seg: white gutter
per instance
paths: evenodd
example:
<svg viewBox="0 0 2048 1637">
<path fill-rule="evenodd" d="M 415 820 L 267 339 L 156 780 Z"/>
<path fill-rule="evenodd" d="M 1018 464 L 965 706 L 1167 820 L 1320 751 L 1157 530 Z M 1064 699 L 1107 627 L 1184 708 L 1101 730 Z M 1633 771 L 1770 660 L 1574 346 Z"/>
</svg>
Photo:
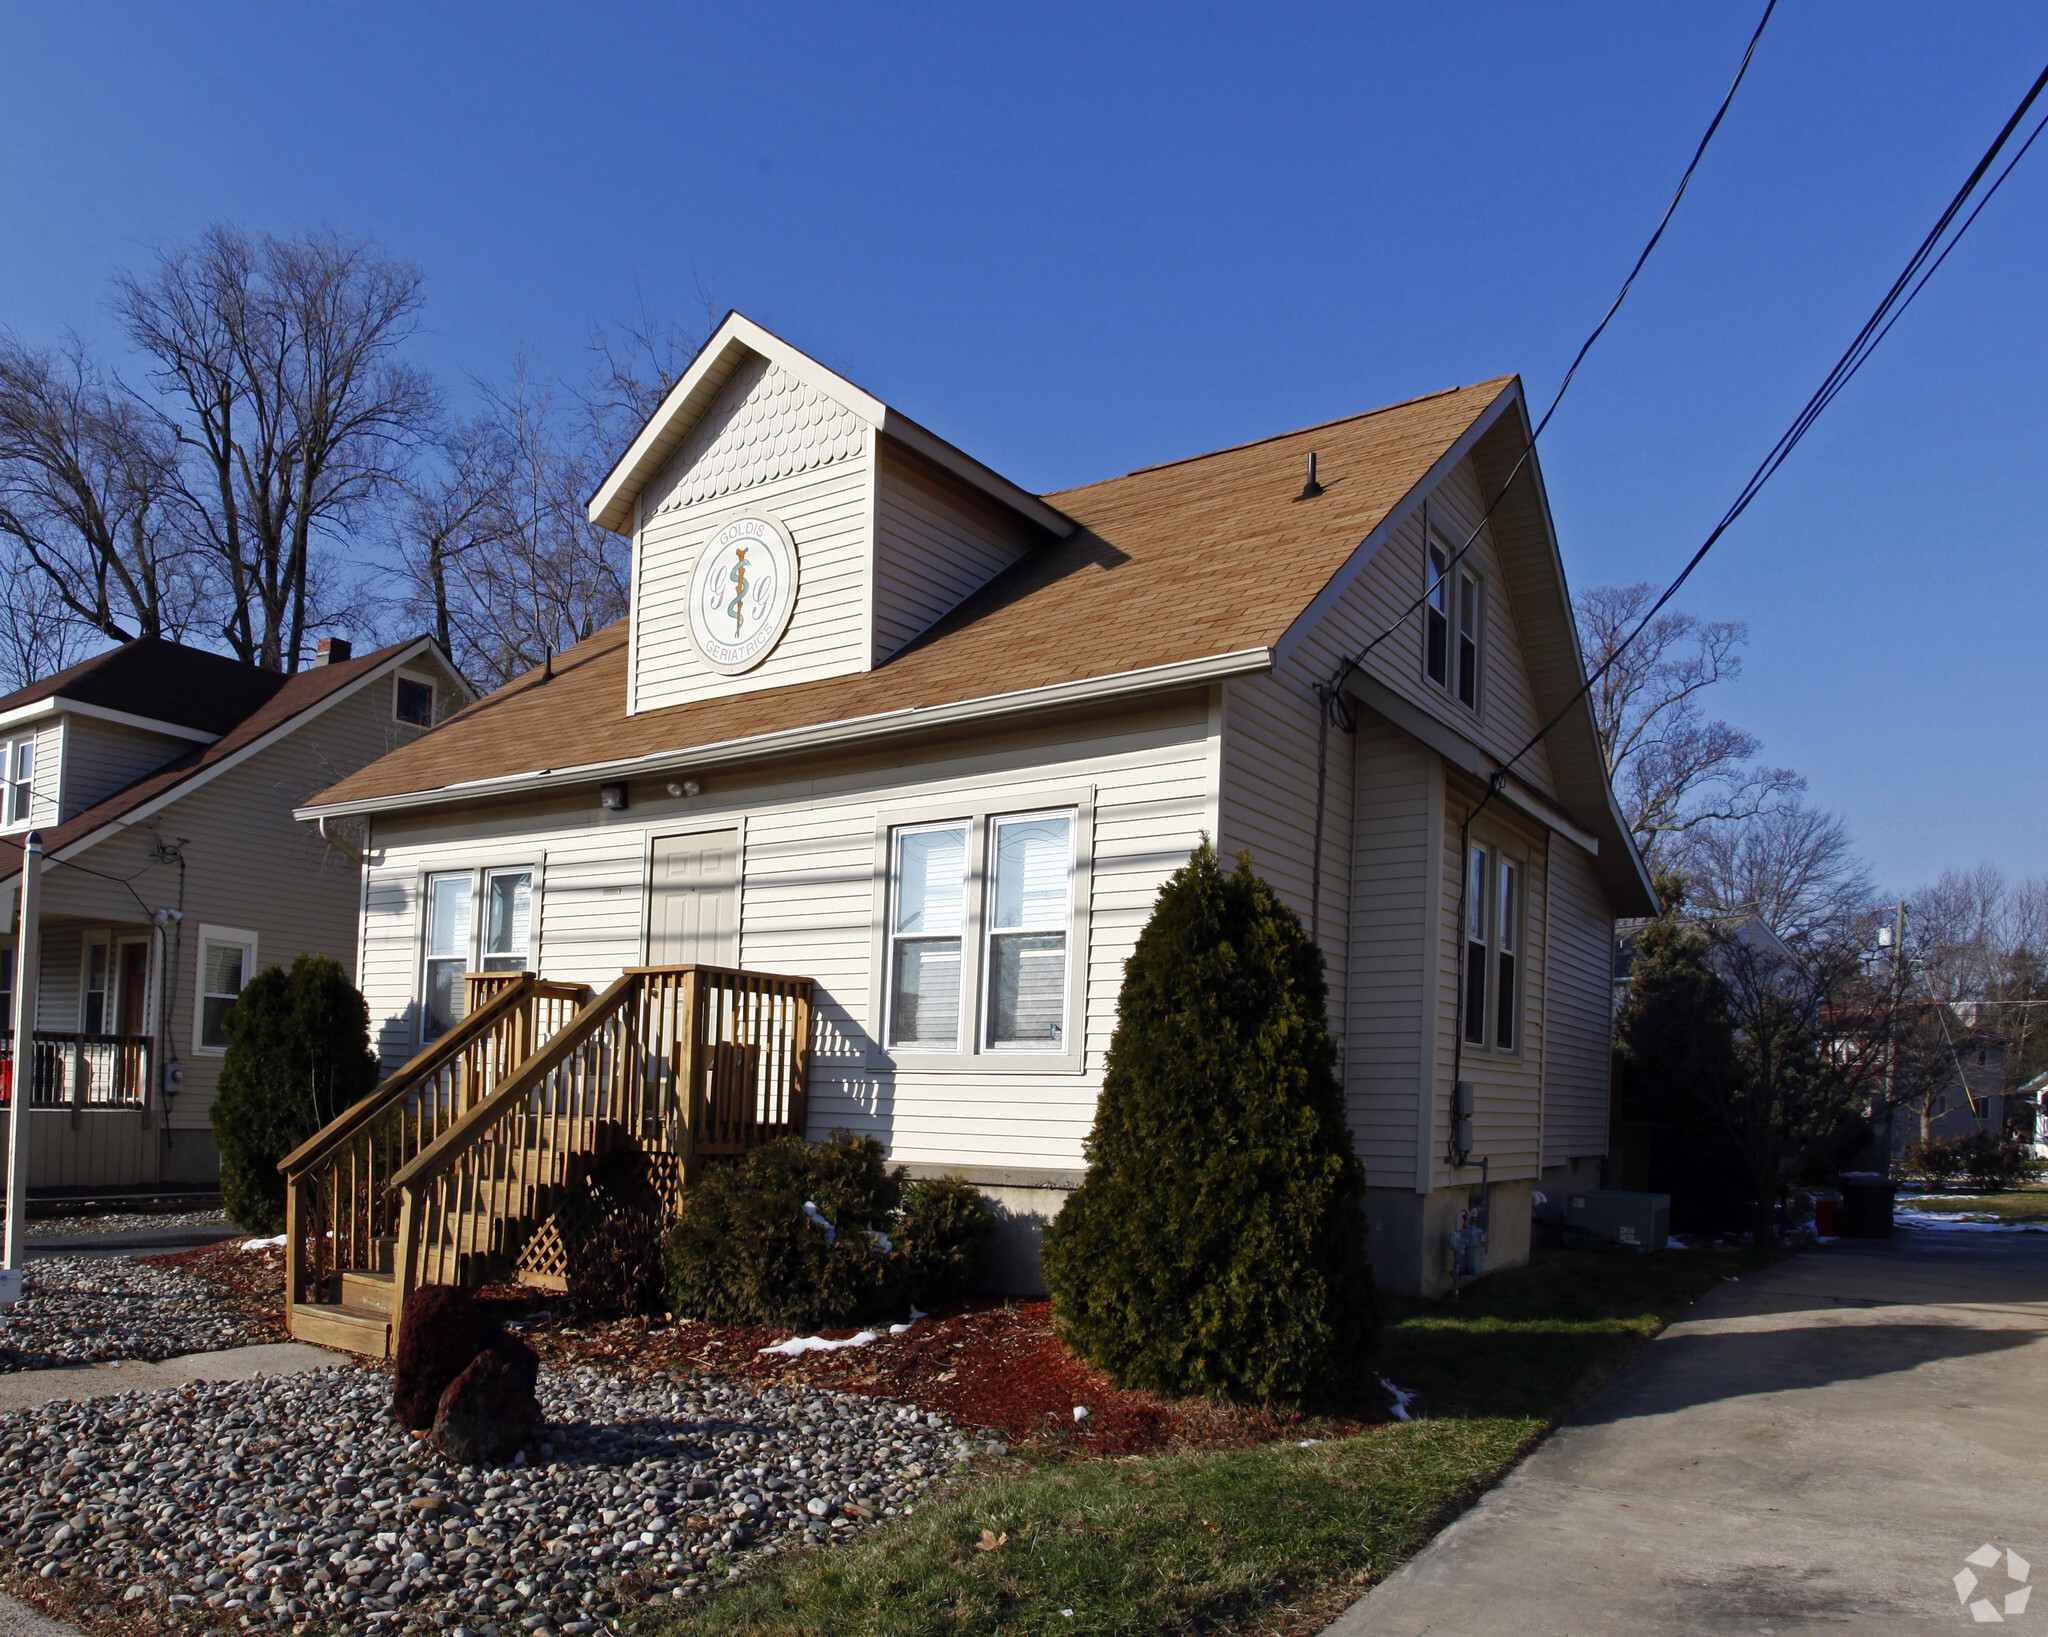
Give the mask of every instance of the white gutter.
<svg viewBox="0 0 2048 1637">
<path fill-rule="evenodd" d="M 1273 650 L 1261 647 L 1155 667 L 927 707 L 913 707 L 766 734 L 564 768 L 546 768 L 353 801 L 308 805 L 293 811 L 299 820 L 393 811 L 445 802 L 561 788 L 676 770 L 694 770 L 813 750 L 836 749 L 930 729 L 1107 701 L 1270 670 Z"/>
</svg>

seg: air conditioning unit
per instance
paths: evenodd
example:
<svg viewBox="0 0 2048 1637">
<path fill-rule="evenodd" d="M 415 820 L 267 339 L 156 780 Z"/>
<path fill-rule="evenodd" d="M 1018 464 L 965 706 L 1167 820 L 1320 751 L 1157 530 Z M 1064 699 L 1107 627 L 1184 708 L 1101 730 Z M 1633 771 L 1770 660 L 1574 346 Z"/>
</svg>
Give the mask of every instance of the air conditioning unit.
<svg viewBox="0 0 2048 1637">
<path fill-rule="evenodd" d="M 1564 1244 L 1580 1248 L 1618 1246 L 1642 1250 L 1666 1249 L 1669 1228 L 1670 1195 L 1613 1190 L 1591 1190 L 1564 1195 Z"/>
</svg>

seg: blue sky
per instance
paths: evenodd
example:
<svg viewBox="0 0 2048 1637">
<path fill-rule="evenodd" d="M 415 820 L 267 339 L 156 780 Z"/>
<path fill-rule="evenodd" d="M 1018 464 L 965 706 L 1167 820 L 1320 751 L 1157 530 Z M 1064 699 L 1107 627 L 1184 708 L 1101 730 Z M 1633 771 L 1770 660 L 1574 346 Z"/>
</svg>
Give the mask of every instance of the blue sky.
<svg viewBox="0 0 2048 1637">
<path fill-rule="evenodd" d="M 104 336 L 107 274 L 216 219 L 285 232 L 318 223 L 372 236 L 426 269 L 432 302 L 421 358 L 451 378 L 502 374 L 516 348 L 573 373 L 592 321 L 735 305 L 1029 487 L 1051 489 L 1514 370 L 1544 402 L 1669 195 L 1761 6 L 804 6 L 354 4 L 341 7 L 10 5 L 0 10 L 0 320 L 30 340 Z M 2048 778 L 2023 696 L 2048 580 L 2036 481 L 2044 445 L 2048 146 L 2032 155 L 1871 365 L 1687 589 L 1682 606 L 1752 627 L 1747 676 L 1717 703 L 1843 814 L 1889 887 L 1987 859 L 2035 874 Z M 1785 3 L 1671 233 L 1546 437 L 1541 456 L 1574 584 L 1668 577 L 1825 370 L 2048 55 L 2048 16 L 2026 4 Z"/>
</svg>

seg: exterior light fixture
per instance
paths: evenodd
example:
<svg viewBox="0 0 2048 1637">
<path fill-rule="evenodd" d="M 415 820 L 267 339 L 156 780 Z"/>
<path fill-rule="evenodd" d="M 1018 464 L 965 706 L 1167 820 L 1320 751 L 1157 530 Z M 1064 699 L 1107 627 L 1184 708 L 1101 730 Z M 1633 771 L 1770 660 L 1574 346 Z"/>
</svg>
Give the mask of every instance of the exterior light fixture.
<svg viewBox="0 0 2048 1637">
<path fill-rule="evenodd" d="M 628 786 L 623 783 L 604 784 L 600 788 L 600 804 L 602 809 L 609 811 L 622 811 L 628 807 Z"/>
<path fill-rule="evenodd" d="M 667 793 L 673 798 L 695 797 L 701 793 L 701 786 L 696 780 L 670 781 L 667 786 Z"/>
</svg>

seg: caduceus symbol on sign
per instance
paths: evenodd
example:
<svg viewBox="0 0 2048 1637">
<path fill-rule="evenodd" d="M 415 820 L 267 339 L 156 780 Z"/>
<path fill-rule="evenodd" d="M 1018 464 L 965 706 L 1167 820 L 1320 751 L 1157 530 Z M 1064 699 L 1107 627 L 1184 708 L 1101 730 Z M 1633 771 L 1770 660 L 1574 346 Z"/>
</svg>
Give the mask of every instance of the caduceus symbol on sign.
<svg viewBox="0 0 2048 1637">
<path fill-rule="evenodd" d="M 747 547 L 737 549 L 735 566 L 727 574 L 734 588 L 734 594 L 725 611 L 735 620 L 735 637 L 740 636 L 743 625 L 743 607 L 746 593 L 747 557 Z"/>
</svg>

